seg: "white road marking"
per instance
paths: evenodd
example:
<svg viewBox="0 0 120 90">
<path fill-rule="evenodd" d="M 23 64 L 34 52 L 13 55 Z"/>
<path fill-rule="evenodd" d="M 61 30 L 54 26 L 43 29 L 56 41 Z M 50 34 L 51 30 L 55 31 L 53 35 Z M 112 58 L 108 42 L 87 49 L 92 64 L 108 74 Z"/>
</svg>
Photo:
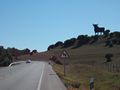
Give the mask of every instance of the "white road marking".
<svg viewBox="0 0 120 90">
<path fill-rule="evenodd" d="M 40 90 L 42 81 L 42 79 L 44 71 L 45 64 L 44 64 L 41 76 L 40 77 L 38 85 L 37 90 Z"/>
</svg>

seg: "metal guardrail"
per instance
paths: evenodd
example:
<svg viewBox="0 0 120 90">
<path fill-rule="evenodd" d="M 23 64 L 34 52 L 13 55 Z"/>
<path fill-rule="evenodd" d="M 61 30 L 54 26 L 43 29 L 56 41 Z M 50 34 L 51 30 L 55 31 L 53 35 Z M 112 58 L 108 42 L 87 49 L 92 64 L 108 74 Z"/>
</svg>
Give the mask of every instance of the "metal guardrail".
<svg viewBox="0 0 120 90">
<path fill-rule="evenodd" d="M 20 62 L 15 62 L 11 63 L 8 67 L 12 67 L 10 66 L 21 64 L 22 62 L 26 62 L 24 61 L 18 61 Z"/>
</svg>

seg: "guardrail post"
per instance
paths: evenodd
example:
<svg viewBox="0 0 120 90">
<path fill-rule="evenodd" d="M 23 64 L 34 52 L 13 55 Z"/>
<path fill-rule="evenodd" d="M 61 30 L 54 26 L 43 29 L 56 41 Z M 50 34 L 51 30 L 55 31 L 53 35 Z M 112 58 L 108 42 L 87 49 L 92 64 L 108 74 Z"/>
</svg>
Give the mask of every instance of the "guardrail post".
<svg viewBox="0 0 120 90">
<path fill-rule="evenodd" d="M 92 78 L 94 77 L 90 78 L 90 90 L 94 90 L 94 78 Z"/>
</svg>

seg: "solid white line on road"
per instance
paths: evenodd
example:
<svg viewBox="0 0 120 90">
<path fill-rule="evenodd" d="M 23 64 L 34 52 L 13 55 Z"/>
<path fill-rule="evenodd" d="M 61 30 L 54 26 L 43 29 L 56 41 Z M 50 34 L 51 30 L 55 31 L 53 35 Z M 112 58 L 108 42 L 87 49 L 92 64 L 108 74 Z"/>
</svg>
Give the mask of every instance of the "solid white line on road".
<svg viewBox="0 0 120 90">
<path fill-rule="evenodd" d="M 42 73 L 40 77 L 38 85 L 37 90 L 40 90 L 42 81 L 42 79 L 44 71 L 45 64 L 44 63 Z"/>
</svg>

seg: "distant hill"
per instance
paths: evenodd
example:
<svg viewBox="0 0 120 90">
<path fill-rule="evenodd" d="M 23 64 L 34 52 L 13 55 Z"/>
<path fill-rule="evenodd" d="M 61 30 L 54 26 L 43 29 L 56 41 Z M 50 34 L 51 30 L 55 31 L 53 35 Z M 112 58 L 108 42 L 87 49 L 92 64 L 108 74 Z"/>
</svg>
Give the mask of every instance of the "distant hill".
<svg viewBox="0 0 120 90">
<path fill-rule="evenodd" d="M 112 47 L 111 44 L 114 46 L 115 45 L 120 45 L 120 32 L 113 32 L 111 33 L 110 33 L 102 35 L 96 35 L 92 36 L 84 35 L 80 35 L 76 38 L 73 38 L 65 40 L 64 42 L 60 41 L 56 42 L 56 43 L 51 45 L 48 47 L 48 51 L 52 50 L 53 49 L 59 48 L 60 49 L 67 49 L 65 48 L 75 49 L 85 45 L 90 45 L 104 43 L 106 47 L 107 46 Z"/>
<path fill-rule="evenodd" d="M 114 58 L 113 62 L 118 62 L 120 63 L 119 59 L 120 53 L 120 32 L 112 32 L 107 34 L 101 35 L 95 35 L 91 36 L 85 35 L 80 35 L 76 38 L 73 38 L 65 40 L 64 42 L 60 41 L 56 42 L 56 43 L 49 46 L 48 49 L 47 53 L 49 57 L 48 58 L 49 60 L 50 56 L 56 56 L 58 60 L 63 61 L 60 58 L 60 54 L 61 54 L 63 50 L 67 50 L 70 55 L 70 58 L 68 58 L 74 62 L 88 62 L 92 63 L 94 62 L 98 63 L 97 62 L 101 63 L 105 61 L 105 55 L 108 54 L 112 54 L 110 53 L 114 54 L 113 60 Z"/>
</svg>

